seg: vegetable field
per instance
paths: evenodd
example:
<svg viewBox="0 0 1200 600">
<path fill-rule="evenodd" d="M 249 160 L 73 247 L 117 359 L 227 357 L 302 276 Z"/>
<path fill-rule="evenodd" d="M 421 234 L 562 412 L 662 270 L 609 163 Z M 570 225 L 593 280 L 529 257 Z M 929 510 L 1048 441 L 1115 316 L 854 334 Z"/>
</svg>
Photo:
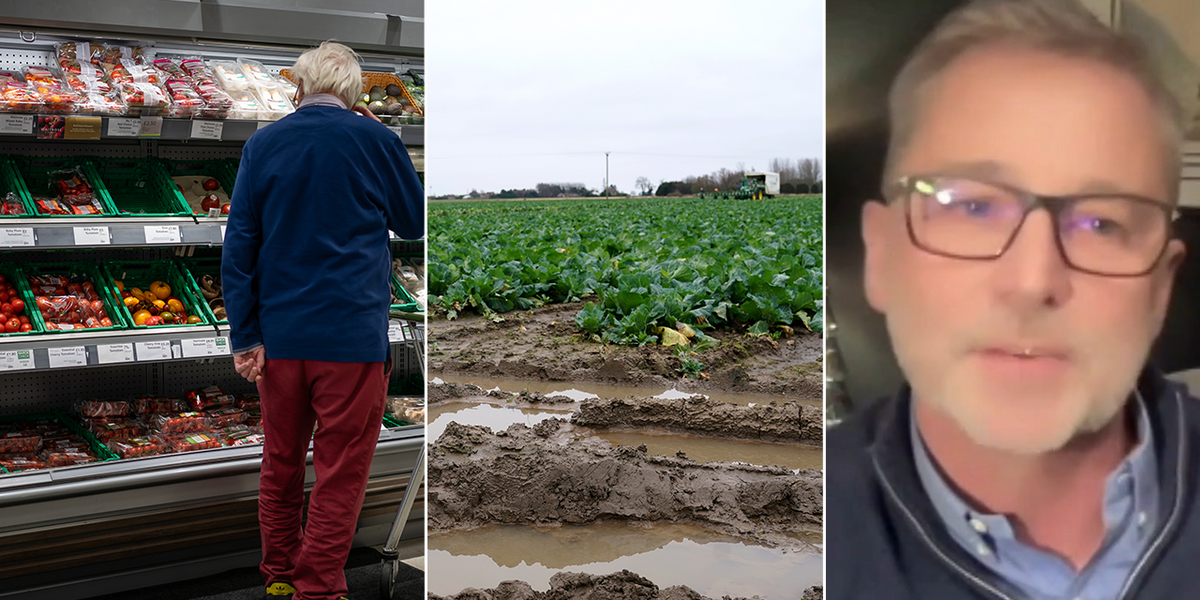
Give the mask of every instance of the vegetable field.
<svg viewBox="0 0 1200 600">
<path fill-rule="evenodd" d="M 453 319 L 466 311 L 490 316 L 556 303 L 588 301 L 573 320 L 593 340 L 626 345 L 683 342 L 685 338 L 702 347 L 706 341 L 705 330 L 725 326 L 746 327 L 752 334 L 768 334 L 789 329 L 823 330 L 822 269 L 822 204 L 820 196 L 794 196 L 771 200 L 615 199 L 432 203 L 429 207 L 429 287 L 431 312 Z"/>
</svg>

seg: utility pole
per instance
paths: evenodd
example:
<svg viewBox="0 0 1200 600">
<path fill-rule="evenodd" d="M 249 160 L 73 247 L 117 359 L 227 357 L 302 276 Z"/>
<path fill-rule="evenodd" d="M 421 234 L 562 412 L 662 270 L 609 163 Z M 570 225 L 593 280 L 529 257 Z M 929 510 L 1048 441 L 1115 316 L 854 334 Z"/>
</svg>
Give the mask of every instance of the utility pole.
<svg viewBox="0 0 1200 600">
<path fill-rule="evenodd" d="M 605 196 L 607 200 L 609 196 L 609 190 L 610 186 L 609 179 L 609 157 L 610 151 L 605 151 L 606 159 L 606 166 L 605 189 Z"/>
</svg>

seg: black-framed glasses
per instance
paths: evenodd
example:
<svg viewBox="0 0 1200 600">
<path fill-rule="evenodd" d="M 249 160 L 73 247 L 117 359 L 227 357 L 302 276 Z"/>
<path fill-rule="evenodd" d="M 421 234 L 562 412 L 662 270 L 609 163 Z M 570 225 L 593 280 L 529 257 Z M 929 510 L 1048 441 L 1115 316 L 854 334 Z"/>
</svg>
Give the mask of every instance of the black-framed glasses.
<svg viewBox="0 0 1200 600">
<path fill-rule="evenodd" d="M 1011 247 L 1028 215 L 1038 209 L 1046 209 L 1053 219 L 1057 247 L 1065 263 L 1075 270 L 1097 275 L 1117 277 L 1133 277 L 1147 275 L 1161 259 L 1172 236 L 1172 224 L 1176 215 L 1173 207 L 1162 201 L 1127 194 L 1085 194 L 1062 196 L 1039 195 L 1004 184 L 967 178 L 930 175 L 901 177 L 885 194 L 890 203 L 903 202 L 909 235 L 913 244 L 927 252 L 945 257 L 970 260 L 997 260 Z"/>
</svg>

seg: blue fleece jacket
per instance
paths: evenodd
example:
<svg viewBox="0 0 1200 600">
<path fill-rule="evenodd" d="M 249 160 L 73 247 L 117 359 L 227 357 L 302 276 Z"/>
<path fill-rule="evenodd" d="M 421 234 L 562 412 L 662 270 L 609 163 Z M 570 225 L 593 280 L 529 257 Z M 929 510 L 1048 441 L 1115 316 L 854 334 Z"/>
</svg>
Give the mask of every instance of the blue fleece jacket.
<svg viewBox="0 0 1200 600">
<path fill-rule="evenodd" d="M 907 387 L 894 398 L 873 403 L 827 432 L 827 457 L 826 599 L 838 600 L 1044 600 L 1031 597 L 990 571 L 953 539 L 921 485 L 913 457 L 910 420 L 910 391 Z M 1128 579 L 1106 596 L 1120 600 L 1172 600 L 1197 597 L 1200 581 L 1197 559 L 1200 555 L 1200 468 L 1200 403 L 1180 384 L 1168 381 L 1152 367 L 1143 373 L 1138 388 L 1146 402 L 1158 463 L 1160 518 L 1147 546 L 1132 566 Z"/>
<path fill-rule="evenodd" d="M 424 190 L 401 138 L 378 122 L 341 108 L 309 105 L 255 133 L 245 144 L 232 198 L 222 254 L 221 274 L 225 306 L 231 329 L 231 345 L 235 354 L 263 344 L 268 359 L 296 359 L 341 362 L 383 362 L 391 355 L 387 336 L 391 262 L 388 229 L 405 239 L 419 239 L 424 233 Z"/>
</svg>

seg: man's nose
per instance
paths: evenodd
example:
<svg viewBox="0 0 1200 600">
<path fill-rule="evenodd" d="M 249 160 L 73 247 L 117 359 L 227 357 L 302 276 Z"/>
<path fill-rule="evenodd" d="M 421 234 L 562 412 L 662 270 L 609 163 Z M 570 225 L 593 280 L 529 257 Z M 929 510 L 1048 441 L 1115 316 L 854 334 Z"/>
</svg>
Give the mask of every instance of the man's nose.
<svg viewBox="0 0 1200 600">
<path fill-rule="evenodd" d="M 1063 305 L 1070 297 L 1072 292 L 1071 279 L 1072 271 L 1058 245 L 1054 218 L 1045 210 L 1036 210 L 1028 215 L 1008 249 L 995 263 L 995 291 L 1002 301 L 1022 310 L 1034 310 Z"/>
</svg>

